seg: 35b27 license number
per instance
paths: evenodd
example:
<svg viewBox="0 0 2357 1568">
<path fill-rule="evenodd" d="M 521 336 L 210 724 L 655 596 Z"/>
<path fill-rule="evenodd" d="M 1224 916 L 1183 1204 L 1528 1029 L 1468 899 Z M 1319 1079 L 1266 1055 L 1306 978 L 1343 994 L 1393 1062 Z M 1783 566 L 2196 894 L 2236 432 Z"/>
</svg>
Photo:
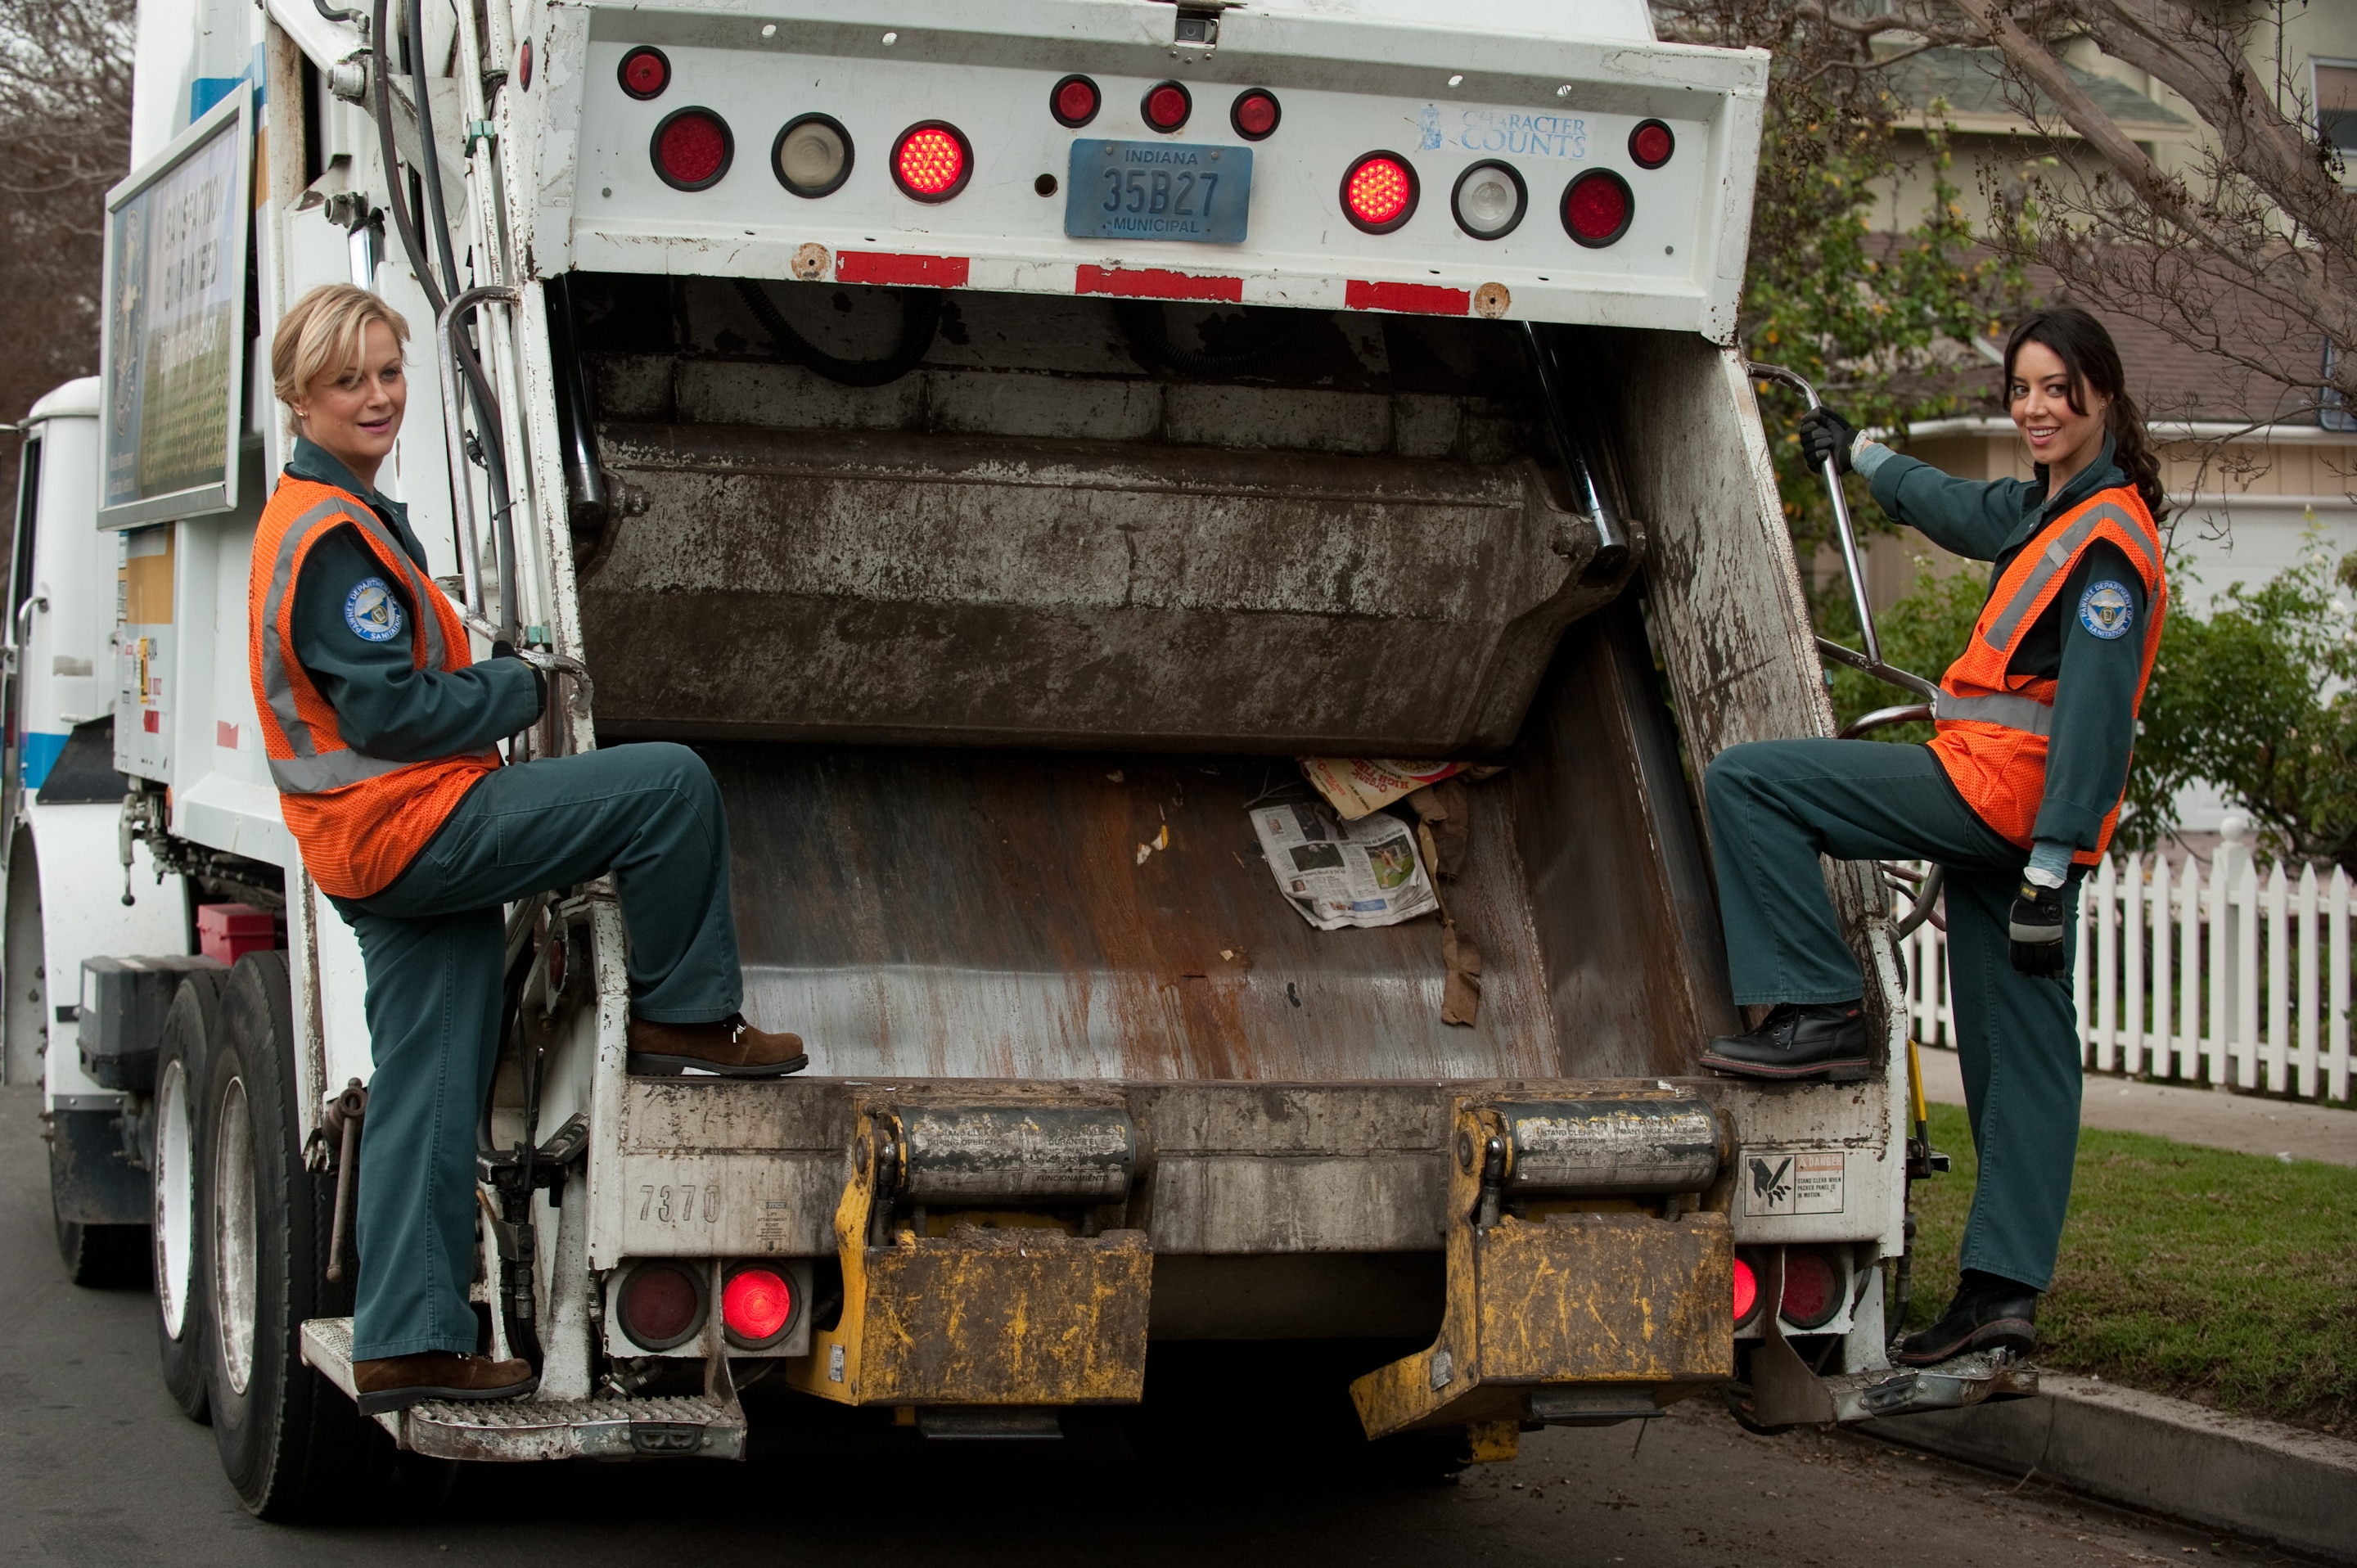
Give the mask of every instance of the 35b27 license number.
<svg viewBox="0 0 2357 1568">
<path fill-rule="evenodd" d="M 1065 227 L 1068 237 L 1241 243 L 1246 237 L 1253 150 L 1244 147 L 1082 139 L 1071 145 Z"/>
</svg>

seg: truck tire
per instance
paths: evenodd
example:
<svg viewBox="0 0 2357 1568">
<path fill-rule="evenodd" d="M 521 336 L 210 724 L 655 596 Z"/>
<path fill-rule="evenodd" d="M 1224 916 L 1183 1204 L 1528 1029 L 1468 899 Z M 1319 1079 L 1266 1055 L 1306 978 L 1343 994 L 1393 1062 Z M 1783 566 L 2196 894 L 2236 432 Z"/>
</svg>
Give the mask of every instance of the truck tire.
<svg viewBox="0 0 2357 1568">
<path fill-rule="evenodd" d="M 208 1294 L 201 1267 L 208 1250 L 199 1245 L 199 1215 L 209 1213 L 203 1185 L 205 1164 L 196 1112 L 208 1077 L 209 1042 L 216 1031 L 224 973 L 200 972 L 189 974 L 178 989 L 161 1031 L 154 1094 L 155 1145 L 150 1163 L 154 1187 L 153 1264 L 160 1368 L 167 1391 L 184 1414 L 198 1422 L 209 1420 L 207 1369 Z"/>
<path fill-rule="evenodd" d="M 204 1275 L 210 1299 L 208 1382 L 213 1430 L 226 1476 L 250 1513 L 273 1520 L 320 1516 L 355 1498 L 390 1453 L 390 1442 L 344 1395 L 300 1358 L 300 1330 L 307 1317 L 349 1313 L 349 1291 L 328 1288 L 321 1277 L 332 1197 L 304 1165 L 299 1149 L 289 983 L 285 951 L 249 953 L 229 975 L 210 1050 L 199 1144 L 207 1158 Z"/>
</svg>

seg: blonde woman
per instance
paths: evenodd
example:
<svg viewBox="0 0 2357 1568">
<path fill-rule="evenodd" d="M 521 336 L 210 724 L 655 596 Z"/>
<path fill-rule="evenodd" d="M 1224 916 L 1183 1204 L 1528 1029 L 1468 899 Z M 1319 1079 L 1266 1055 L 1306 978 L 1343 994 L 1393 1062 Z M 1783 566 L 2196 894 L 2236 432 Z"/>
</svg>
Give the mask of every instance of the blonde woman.
<svg viewBox="0 0 2357 1568">
<path fill-rule="evenodd" d="M 797 1036 L 753 1030 L 741 1017 L 741 976 L 730 909 L 727 822 L 705 764 L 683 746 L 645 744 L 503 767 L 495 742 L 534 723 L 548 697 L 541 676 L 502 645 L 477 662 L 460 618 L 434 583 L 404 508 L 373 488 L 399 433 L 406 405 L 403 317 L 371 293 L 340 284 L 313 290 L 285 315 L 272 344 L 274 390 L 298 433 L 290 460 L 261 521 L 251 562 L 250 671 L 269 765 L 307 870 L 357 934 L 366 967 L 366 1013 L 375 1069 L 361 1155 L 353 1369 L 362 1411 L 378 1413 L 432 1399 L 520 1398 L 538 1385 L 533 1367 L 477 1355 L 478 1322 L 468 1300 L 475 1257 L 476 1130 L 496 1058 L 502 997 L 503 903 L 614 872 L 631 938 L 630 1070 L 777 1077 L 807 1065 Z"/>
</svg>

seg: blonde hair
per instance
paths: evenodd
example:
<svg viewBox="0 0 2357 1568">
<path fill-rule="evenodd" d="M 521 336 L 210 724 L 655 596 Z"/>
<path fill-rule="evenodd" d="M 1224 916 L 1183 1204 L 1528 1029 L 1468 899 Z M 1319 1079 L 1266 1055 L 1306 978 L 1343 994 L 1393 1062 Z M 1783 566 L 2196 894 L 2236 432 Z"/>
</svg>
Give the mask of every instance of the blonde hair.
<svg viewBox="0 0 2357 1568">
<path fill-rule="evenodd" d="M 290 409 L 316 378 L 328 370 L 358 364 L 364 353 L 366 329 L 372 321 L 384 323 L 399 342 L 405 342 L 410 333 L 404 318 L 378 295 L 350 284 L 331 284 L 312 288 L 282 318 L 274 336 L 271 361 L 274 395 Z"/>
</svg>

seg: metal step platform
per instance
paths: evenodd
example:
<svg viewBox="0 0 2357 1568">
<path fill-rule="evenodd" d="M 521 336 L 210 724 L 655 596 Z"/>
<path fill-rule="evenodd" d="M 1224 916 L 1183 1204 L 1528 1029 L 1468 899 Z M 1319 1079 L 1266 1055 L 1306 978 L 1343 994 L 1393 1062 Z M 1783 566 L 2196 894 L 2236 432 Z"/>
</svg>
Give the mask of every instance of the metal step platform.
<svg viewBox="0 0 2357 1568">
<path fill-rule="evenodd" d="M 705 1396 L 575 1401 L 426 1402 L 406 1410 L 375 1415 L 401 1447 L 432 1457 L 473 1461 L 511 1462 L 574 1458 L 694 1457 L 737 1459 L 743 1458 L 748 1426 L 740 1406 Z M 350 1397 L 355 1394 L 351 1372 L 351 1326 L 349 1317 L 308 1320 L 302 1329 L 303 1358 Z"/>
<path fill-rule="evenodd" d="M 2039 1369 L 2006 1349 L 1965 1355 L 1925 1369 L 1882 1369 L 1821 1377 L 1802 1373 L 1807 1387 L 1798 1392 L 1787 1387 L 1765 1401 L 1752 1385 L 1734 1381 L 1721 1385 L 1721 1398 L 1738 1420 L 1755 1430 L 1779 1431 L 1791 1425 L 1831 1422 L 1848 1423 L 1932 1411 L 1957 1409 L 1993 1401 L 2031 1397 L 2040 1391 Z"/>
<path fill-rule="evenodd" d="M 1878 1370 L 1840 1375 L 1824 1380 L 1833 1395 L 1840 1421 L 1845 1423 L 1932 1411 L 1962 1408 L 1989 1401 L 2029 1397 L 2039 1392 L 2039 1369 L 2005 1350 L 1967 1354 L 1929 1368 Z"/>
</svg>

